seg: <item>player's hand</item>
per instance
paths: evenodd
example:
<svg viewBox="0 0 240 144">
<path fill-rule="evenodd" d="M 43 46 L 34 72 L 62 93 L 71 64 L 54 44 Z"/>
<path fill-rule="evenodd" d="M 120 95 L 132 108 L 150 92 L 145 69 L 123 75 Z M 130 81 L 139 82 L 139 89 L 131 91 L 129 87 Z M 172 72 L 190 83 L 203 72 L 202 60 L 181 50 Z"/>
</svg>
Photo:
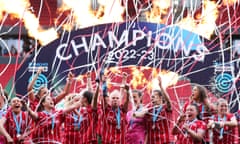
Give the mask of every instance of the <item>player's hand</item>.
<svg viewBox="0 0 240 144">
<path fill-rule="evenodd" d="M 43 67 L 39 67 L 37 71 L 37 73 L 38 75 L 42 73 L 44 70 L 44 68 Z"/>
</svg>

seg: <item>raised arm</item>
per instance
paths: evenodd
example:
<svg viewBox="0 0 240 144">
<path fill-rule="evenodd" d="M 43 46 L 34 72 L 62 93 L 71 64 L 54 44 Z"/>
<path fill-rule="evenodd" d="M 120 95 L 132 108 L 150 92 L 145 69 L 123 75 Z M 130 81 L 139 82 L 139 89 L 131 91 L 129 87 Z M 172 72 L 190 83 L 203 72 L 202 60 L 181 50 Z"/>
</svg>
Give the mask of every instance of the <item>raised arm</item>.
<svg viewBox="0 0 240 144">
<path fill-rule="evenodd" d="M 125 93 L 124 92 L 124 87 L 127 83 L 127 73 L 123 72 L 122 75 L 122 80 L 121 84 L 122 86 L 120 90 L 121 94 Z"/>
<path fill-rule="evenodd" d="M 96 90 L 93 98 L 92 105 L 93 109 L 97 109 L 97 103 L 99 92 L 99 82 L 96 82 L 96 87 L 97 85 Z"/>
<path fill-rule="evenodd" d="M 125 85 L 124 88 L 126 91 L 126 99 L 123 105 L 123 108 L 126 112 L 128 109 L 129 99 L 130 95 L 129 90 L 129 86 L 127 85 Z"/>
<path fill-rule="evenodd" d="M 1 96 L 4 100 L 4 106 L 8 101 L 8 96 L 5 92 L 0 82 L 0 98 Z"/>
<path fill-rule="evenodd" d="M 63 114 L 64 112 L 65 114 L 70 112 L 77 108 L 79 108 L 81 105 L 81 101 L 80 100 L 67 107 L 63 110 Z"/>
<path fill-rule="evenodd" d="M 120 93 L 123 98 L 121 100 L 121 104 L 123 104 L 122 100 L 124 100 L 124 98 L 126 95 L 125 90 L 125 86 L 127 83 L 127 73 L 123 72 L 122 75 L 122 81 L 120 89 Z"/>
<path fill-rule="evenodd" d="M 33 111 L 29 106 L 27 106 L 26 102 L 23 100 L 21 100 L 21 102 L 23 106 L 29 114 L 32 119 L 34 120 L 38 119 L 38 115 L 37 112 Z"/>
<path fill-rule="evenodd" d="M 93 89 L 91 80 L 91 76 L 90 72 L 87 72 L 87 90 L 93 92 Z"/>
<path fill-rule="evenodd" d="M 127 80 L 128 74 L 125 72 L 123 72 L 122 77 L 122 84 L 125 85 L 127 84 Z"/>
<path fill-rule="evenodd" d="M 0 84 L 0 96 L 4 96 L 4 90 L 1 83 Z"/>
<path fill-rule="evenodd" d="M 166 101 L 168 111 L 169 109 L 170 111 L 172 107 L 171 102 L 169 96 L 166 90 L 163 88 L 162 83 L 162 78 L 159 76 L 158 75 L 159 86 L 163 96 Z"/>
<path fill-rule="evenodd" d="M 32 80 L 29 84 L 27 88 L 28 94 L 28 96 L 29 100 L 34 101 L 35 97 L 33 88 L 36 81 L 39 75 L 42 73 L 43 69 L 44 68 L 40 67 L 35 75 Z"/>
<path fill-rule="evenodd" d="M 102 89 L 102 94 L 103 98 L 102 96 L 103 109 L 104 108 L 108 105 L 108 101 L 107 100 L 109 96 L 108 95 L 107 80 L 105 76 L 106 75 L 101 75 L 100 79 L 99 79 L 95 81 L 99 81 L 99 84 L 101 81 L 102 85 L 101 87 Z"/>
<path fill-rule="evenodd" d="M 56 104 L 60 101 L 67 95 L 69 94 L 70 88 L 71 85 L 74 77 L 74 74 L 70 72 L 69 71 L 68 76 L 66 82 L 66 84 L 62 93 L 56 97 L 56 102 L 55 100 Z"/>
</svg>

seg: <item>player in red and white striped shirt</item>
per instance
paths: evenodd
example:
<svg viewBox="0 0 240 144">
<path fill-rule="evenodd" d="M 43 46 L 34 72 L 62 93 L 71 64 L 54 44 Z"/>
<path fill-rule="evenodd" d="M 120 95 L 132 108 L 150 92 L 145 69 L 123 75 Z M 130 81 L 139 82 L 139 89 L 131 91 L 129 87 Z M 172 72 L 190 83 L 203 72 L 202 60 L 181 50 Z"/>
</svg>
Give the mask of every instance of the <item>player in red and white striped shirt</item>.
<svg viewBox="0 0 240 144">
<path fill-rule="evenodd" d="M 29 84 L 27 88 L 28 93 L 28 97 L 30 104 L 30 108 L 35 111 L 37 107 L 39 104 L 40 99 L 44 96 L 48 94 L 46 93 L 49 93 L 49 91 L 47 87 L 43 86 L 39 88 L 37 93 L 35 96 L 33 88 L 36 81 L 39 75 L 42 73 L 43 69 L 44 68 L 39 68 L 36 74 L 33 78 L 31 82 Z M 55 104 L 56 104 L 60 101 L 69 93 L 70 87 L 71 84 L 74 76 L 71 72 L 69 72 L 67 80 L 67 82 L 64 89 L 62 93 L 61 93 L 56 97 L 53 98 L 54 105 Z"/>
<path fill-rule="evenodd" d="M 7 107 L 8 94 L 6 93 L 2 87 L 1 83 L 0 86 L 0 119 L 1 119 L 6 115 Z M 0 144 L 5 144 L 6 142 L 4 136 L 1 136 L 0 134 Z"/>
<path fill-rule="evenodd" d="M 213 137 L 212 139 L 214 144 L 236 144 L 238 143 L 236 139 L 237 139 L 237 137 L 235 133 L 237 126 L 237 121 L 235 116 L 234 115 L 234 114 L 228 112 L 228 102 L 224 99 L 220 98 L 217 102 L 217 114 L 213 116 L 212 120 L 210 120 L 208 124 L 208 128 L 211 128 L 213 132 Z"/>
<path fill-rule="evenodd" d="M 99 87 L 98 85 L 92 102 L 93 93 L 89 91 L 84 91 L 81 96 L 81 108 L 72 112 L 67 115 L 65 123 L 65 138 L 64 143 L 67 144 L 72 144 L 77 143 L 81 144 L 92 143 L 92 144 L 97 143 L 96 126 L 97 128 L 97 101 L 98 95 Z"/>
<path fill-rule="evenodd" d="M 126 100 L 123 105 L 120 105 L 120 99 L 121 95 L 119 91 L 118 90 L 114 90 L 110 95 L 110 104 L 109 104 L 105 101 L 103 105 L 106 107 L 102 107 L 102 116 L 101 120 L 103 121 L 102 124 L 102 130 L 103 128 L 102 135 L 102 143 L 105 144 L 123 144 L 125 143 L 126 123 L 126 115 L 128 107 L 129 99 L 129 86 L 125 85 L 125 89 L 127 94 Z"/>
<path fill-rule="evenodd" d="M 238 110 L 235 114 L 238 124 L 236 132 L 236 134 L 238 137 L 238 141 L 236 142 L 240 142 L 240 110 Z"/>
<path fill-rule="evenodd" d="M 177 144 L 202 144 L 203 139 L 207 128 L 206 123 L 202 122 L 204 121 L 199 120 L 197 116 L 199 115 L 198 106 L 195 104 L 190 104 L 189 106 L 188 104 L 186 111 L 184 115 L 180 116 L 174 127 L 172 131 L 173 134 L 177 135 Z M 186 116 L 186 121 L 185 119 Z"/>
<path fill-rule="evenodd" d="M 151 97 L 152 106 L 148 108 L 145 112 L 144 117 L 146 122 L 147 132 L 147 136 L 145 140 L 146 144 L 166 144 L 173 143 L 172 138 L 171 140 L 172 134 L 171 135 L 172 124 L 171 119 L 172 113 L 171 106 L 171 102 L 167 93 L 163 87 L 162 86 L 162 81 L 160 76 L 158 79 L 159 80 L 159 84 L 161 91 L 159 90 L 155 90 L 154 89 L 153 94 Z M 139 113 L 135 111 L 133 115 L 137 117 L 141 117 L 143 115 L 142 113 L 138 114 Z M 162 101 L 165 100 L 165 102 Z"/>
<path fill-rule="evenodd" d="M 199 115 L 201 120 L 202 120 L 206 123 L 208 123 L 209 118 L 210 120 L 211 115 L 215 113 L 216 111 L 216 107 L 213 105 L 211 105 L 209 100 L 207 96 L 207 92 L 205 88 L 206 87 L 204 87 L 200 85 L 196 84 L 193 86 L 191 98 L 185 103 L 183 109 L 183 113 L 187 112 L 186 111 L 187 106 L 191 104 L 196 104 L 198 107 Z M 209 134 L 207 129 L 204 139 L 204 142 L 209 143 Z"/>
<path fill-rule="evenodd" d="M 0 134 L 2 134 L 10 144 L 11 142 L 18 143 L 30 143 L 30 139 L 28 136 L 28 128 L 29 123 L 28 114 L 25 112 L 24 112 L 21 110 L 22 106 L 21 100 L 17 97 L 16 97 L 11 100 L 11 105 L 6 114 L 1 120 L 0 125 Z"/>
<path fill-rule="evenodd" d="M 63 110 L 57 111 L 54 107 L 54 103 L 50 95 L 46 95 L 48 96 L 44 96 L 40 101 L 40 106 L 37 111 L 39 112 L 35 112 L 33 111 L 28 107 L 27 106 L 27 111 L 29 111 L 29 113 L 34 119 L 36 123 L 35 128 L 33 129 L 35 129 L 32 140 L 35 143 L 61 143 L 62 141 L 60 134 L 61 130 L 61 126 L 65 118 L 65 115 L 76 108 L 80 107 L 80 102 L 77 102 L 72 105 L 68 107 Z"/>
<path fill-rule="evenodd" d="M 66 115 L 64 122 L 64 135 L 63 133 L 64 139 L 64 143 L 69 144 L 73 143 L 72 144 L 76 143 L 79 139 L 80 134 L 79 130 L 75 129 L 79 127 L 77 127 L 78 122 L 80 119 L 78 117 L 78 112 L 75 111 L 77 110 L 74 110 Z M 80 98 L 77 93 L 72 93 L 67 96 L 65 102 L 65 108 L 69 107 L 76 102 L 79 101 Z"/>
<path fill-rule="evenodd" d="M 103 108 L 101 107 L 104 107 L 102 104 L 98 103 L 98 108 L 97 113 L 98 115 L 97 128 L 96 127 L 97 133 L 98 141 L 101 142 L 103 131 L 104 133 L 103 125 L 103 121 L 104 123 L 103 118 Z M 107 103 L 109 102 L 109 96 L 105 96 L 104 98 Z"/>
<path fill-rule="evenodd" d="M 84 139 L 83 143 L 88 144 L 97 144 L 97 130 L 98 122 L 97 124 L 98 119 L 98 115 L 97 113 L 98 109 L 97 107 L 98 103 L 99 87 L 99 83 L 101 82 L 96 81 L 96 89 L 94 94 L 92 100 L 89 99 L 88 95 L 85 93 L 82 94 L 82 100 L 81 98 L 82 107 L 85 107 L 87 112 L 88 123 L 87 127 L 88 127 L 86 132 L 83 135 L 83 139 Z M 88 78 L 87 82 L 88 86 L 88 92 L 91 92 L 93 89 L 91 85 L 91 81 L 90 76 L 88 73 Z"/>
</svg>

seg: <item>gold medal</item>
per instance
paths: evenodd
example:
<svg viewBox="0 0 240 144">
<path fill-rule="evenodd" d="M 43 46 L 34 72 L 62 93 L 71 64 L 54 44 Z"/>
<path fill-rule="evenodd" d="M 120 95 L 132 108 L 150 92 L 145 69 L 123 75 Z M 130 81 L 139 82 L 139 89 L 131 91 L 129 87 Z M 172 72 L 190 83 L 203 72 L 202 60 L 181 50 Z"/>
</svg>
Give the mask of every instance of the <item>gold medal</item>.
<svg viewBox="0 0 240 144">
<path fill-rule="evenodd" d="M 51 134 L 54 134 L 54 132 L 55 131 L 51 130 Z"/>
</svg>

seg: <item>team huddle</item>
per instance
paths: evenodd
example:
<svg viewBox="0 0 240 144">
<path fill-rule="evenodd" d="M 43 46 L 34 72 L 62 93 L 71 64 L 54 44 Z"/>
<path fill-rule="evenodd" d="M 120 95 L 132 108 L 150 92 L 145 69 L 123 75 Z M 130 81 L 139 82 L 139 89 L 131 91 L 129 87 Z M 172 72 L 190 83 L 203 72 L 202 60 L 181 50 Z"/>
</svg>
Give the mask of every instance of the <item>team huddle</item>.
<svg viewBox="0 0 240 144">
<path fill-rule="evenodd" d="M 210 102 L 204 87 L 200 85 L 194 85 L 192 89 L 192 94 L 185 103 L 176 121 L 173 116 L 173 112 L 175 109 L 167 92 L 162 85 L 162 78 L 158 76 L 158 83 L 161 90 L 152 90 L 152 94 L 150 98 L 150 103 L 146 104 L 142 104 L 142 91 L 134 89 L 133 91 L 127 83 L 127 73 L 122 74 L 122 83 L 121 87 L 110 92 L 107 91 L 106 76 L 101 75 L 95 80 L 93 89 L 91 75 L 87 73 L 87 88 L 79 93 L 74 93 L 70 92 L 71 85 L 74 79 L 74 75 L 70 72 L 68 75 L 64 89 L 59 95 L 53 97 L 48 88 L 43 86 L 38 89 L 37 94 L 33 88 L 38 76 L 42 73 L 41 67 L 27 87 L 28 95 L 27 100 L 19 97 L 12 98 L 8 104 L 8 96 L 1 87 L 0 100 L 0 144 L 9 143 L 19 144 L 22 143 L 26 144 L 37 143 L 89 144 L 95 144 L 99 143 L 106 144 L 209 144 L 236 144 L 240 143 L 239 137 L 240 131 L 239 127 L 240 117 L 240 111 L 233 113 L 229 113 L 229 107 L 227 99 L 219 98 L 215 104 Z M 55 109 L 55 105 L 62 100 L 64 100 L 64 108 L 60 110 Z"/>
</svg>

